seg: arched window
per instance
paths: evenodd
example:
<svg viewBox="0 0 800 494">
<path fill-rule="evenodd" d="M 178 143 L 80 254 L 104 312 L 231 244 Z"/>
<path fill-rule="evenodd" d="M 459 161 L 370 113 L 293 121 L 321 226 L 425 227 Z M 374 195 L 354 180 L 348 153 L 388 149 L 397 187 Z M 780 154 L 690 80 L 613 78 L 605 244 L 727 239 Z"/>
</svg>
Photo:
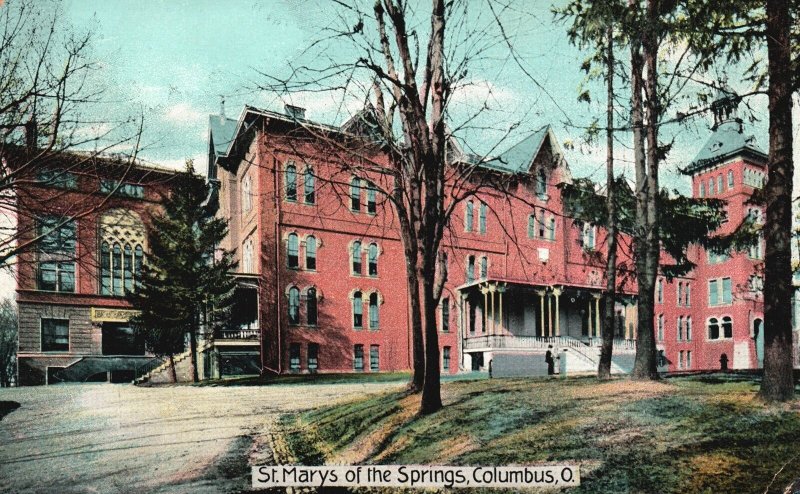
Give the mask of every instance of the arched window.
<svg viewBox="0 0 800 494">
<path fill-rule="evenodd" d="M 717 178 L 717 191 L 721 194 L 724 190 L 723 177 L 721 173 Z"/>
<path fill-rule="evenodd" d="M 711 195 L 715 194 L 715 183 L 713 177 L 708 179 L 708 191 L 709 195 Z"/>
<path fill-rule="evenodd" d="M 370 243 L 368 249 L 368 272 L 369 276 L 378 276 L 378 246 L 374 243 Z"/>
<path fill-rule="evenodd" d="M 299 249 L 298 236 L 294 233 L 290 233 L 288 237 L 287 246 L 287 266 L 290 268 L 299 268 Z"/>
<path fill-rule="evenodd" d="M 306 304 L 307 320 L 307 324 L 311 326 L 316 326 L 318 318 L 317 307 L 317 293 L 316 288 L 312 287 L 307 289 L 306 296 Z"/>
<path fill-rule="evenodd" d="M 362 250 L 360 241 L 355 241 L 352 245 L 352 273 L 358 275 L 362 275 Z"/>
<path fill-rule="evenodd" d="M 550 241 L 555 240 L 556 221 L 554 216 L 550 215 L 549 221 L 548 232 L 548 237 Z"/>
<path fill-rule="evenodd" d="M 728 316 L 722 317 L 722 328 L 723 338 L 732 338 L 733 326 L 732 322 L 732 318 Z"/>
<path fill-rule="evenodd" d="M 481 257 L 480 270 L 480 275 L 481 279 L 486 279 L 488 275 L 488 259 L 486 256 L 482 256 L 484 257 Z"/>
<path fill-rule="evenodd" d="M 473 282 L 475 278 L 475 257 L 471 255 L 467 259 L 466 277 L 466 282 L 469 283 Z"/>
<path fill-rule="evenodd" d="M 285 173 L 285 192 L 286 200 L 291 201 L 297 201 L 297 174 L 295 165 L 291 163 L 286 166 Z"/>
<path fill-rule="evenodd" d="M 300 316 L 299 312 L 300 304 L 300 292 L 298 288 L 293 286 L 289 289 L 288 298 L 288 321 L 290 325 L 298 325 L 300 322 Z"/>
<path fill-rule="evenodd" d="M 379 329 L 379 294 L 374 292 L 369 295 L 369 325 L 370 329 Z"/>
<path fill-rule="evenodd" d="M 733 170 L 729 170 L 727 173 L 727 181 L 728 189 L 732 189 L 734 186 L 734 175 Z"/>
<path fill-rule="evenodd" d="M 363 305 L 362 294 L 360 291 L 356 291 L 353 295 L 353 327 L 359 329 L 363 327 Z"/>
<path fill-rule="evenodd" d="M 350 186 L 351 210 L 356 212 L 360 212 L 361 197 L 361 180 L 358 178 L 352 178 Z"/>
<path fill-rule="evenodd" d="M 248 174 L 243 177 L 242 182 L 241 198 L 242 212 L 245 213 L 249 212 L 252 208 L 252 181 L 251 176 Z"/>
<path fill-rule="evenodd" d="M 133 291 L 141 275 L 144 258 L 145 229 L 137 214 L 127 210 L 118 209 L 107 212 L 100 217 L 100 293 L 106 295 L 122 296 Z"/>
<path fill-rule="evenodd" d="M 479 232 L 483 234 L 487 232 L 487 213 L 488 208 L 485 203 L 481 203 L 479 209 Z"/>
<path fill-rule="evenodd" d="M 307 164 L 304 171 L 304 202 L 307 204 L 315 204 L 315 177 L 313 172 L 313 168 Z"/>
<path fill-rule="evenodd" d="M 538 237 L 544 239 L 545 237 L 546 224 L 545 221 L 545 215 L 546 213 L 544 209 L 539 210 L 538 225 Z"/>
<path fill-rule="evenodd" d="M 715 340 L 720 338 L 719 324 L 717 319 L 712 317 L 708 321 L 708 338 L 711 340 Z"/>
<path fill-rule="evenodd" d="M 663 303 L 663 279 L 659 278 L 657 281 L 656 294 L 656 302 L 659 303 Z"/>
<path fill-rule="evenodd" d="M 682 341 L 683 337 L 683 316 L 679 316 L 676 320 L 676 327 L 677 341 Z"/>
<path fill-rule="evenodd" d="M 546 174 L 544 169 L 540 168 L 537 173 L 536 186 L 536 193 L 541 199 L 546 195 L 546 186 L 547 188 L 546 179 Z"/>
<path fill-rule="evenodd" d="M 377 191 L 375 185 L 370 182 L 367 188 L 367 214 L 376 214 L 377 209 L 376 200 Z"/>
<path fill-rule="evenodd" d="M 535 213 L 533 213 L 528 216 L 528 227 L 527 225 L 528 238 L 534 238 L 535 236 L 536 224 L 536 220 Z"/>
<path fill-rule="evenodd" d="M 316 265 L 317 243 L 315 236 L 309 236 L 306 240 L 305 256 L 306 258 L 306 270 L 316 270 Z"/>
<path fill-rule="evenodd" d="M 692 321 L 691 316 L 687 316 L 686 321 L 686 332 L 685 337 L 686 335 L 686 341 L 691 341 L 692 337 Z"/>
<path fill-rule="evenodd" d="M 699 187 L 699 195 L 702 199 L 705 195 L 705 186 L 703 182 L 701 180 Z"/>
<path fill-rule="evenodd" d="M 465 213 L 465 231 L 469 232 L 473 232 L 474 214 L 474 205 L 472 201 L 467 201 L 465 207 L 466 208 Z"/>
<path fill-rule="evenodd" d="M 243 247 L 242 260 L 242 272 L 247 273 L 253 273 L 253 242 L 251 238 L 248 238 L 245 242 Z"/>
</svg>

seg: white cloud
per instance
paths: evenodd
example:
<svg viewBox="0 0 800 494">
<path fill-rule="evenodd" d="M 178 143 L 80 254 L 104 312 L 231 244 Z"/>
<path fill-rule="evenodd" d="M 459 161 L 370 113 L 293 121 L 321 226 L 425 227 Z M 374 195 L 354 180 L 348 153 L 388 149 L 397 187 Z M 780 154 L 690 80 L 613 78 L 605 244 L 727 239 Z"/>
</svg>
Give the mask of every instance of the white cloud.
<svg viewBox="0 0 800 494">
<path fill-rule="evenodd" d="M 190 104 L 185 102 L 181 102 L 168 107 L 163 114 L 163 119 L 174 124 L 185 126 L 203 124 L 206 113 L 195 108 Z"/>
<path fill-rule="evenodd" d="M 183 170 L 187 159 L 192 159 L 194 163 L 194 167 L 197 173 L 204 175 L 206 173 L 208 160 L 206 155 L 201 153 L 193 156 L 189 156 L 181 158 L 153 160 L 154 164 L 159 166 L 177 170 Z"/>
<path fill-rule="evenodd" d="M 485 105 L 490 108 L 498 106 L 502 106 L 513 101 L 515 97 L 513 90 L 504 86 L 500 86 L 490 81 L 479 79 L 467 81 L 460 84 L 455 88 L 450 99 L 451 103 L 471 105 Z"/>
</svg>

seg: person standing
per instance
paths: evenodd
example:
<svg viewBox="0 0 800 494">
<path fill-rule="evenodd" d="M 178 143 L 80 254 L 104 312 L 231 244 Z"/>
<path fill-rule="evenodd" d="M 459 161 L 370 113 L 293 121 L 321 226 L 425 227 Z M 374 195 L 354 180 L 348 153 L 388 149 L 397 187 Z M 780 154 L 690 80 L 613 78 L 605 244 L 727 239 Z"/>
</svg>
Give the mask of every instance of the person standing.
<svg viewBox="0 0 800 494">
<path fill-rule="evenodd" d="M 548 349 L 545 356 L 545 360 L 547 364 L 548 374 L 549 375 L 554 375 L 554 360 L 552 350 L 552 345 L 548 345 Z"/>
</svg>

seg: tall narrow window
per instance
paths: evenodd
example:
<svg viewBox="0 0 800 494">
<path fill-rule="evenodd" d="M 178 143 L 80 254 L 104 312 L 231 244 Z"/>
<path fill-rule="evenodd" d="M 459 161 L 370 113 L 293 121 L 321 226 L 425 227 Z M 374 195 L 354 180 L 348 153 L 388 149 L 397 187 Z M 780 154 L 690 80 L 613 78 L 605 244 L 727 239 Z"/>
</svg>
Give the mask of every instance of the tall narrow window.
<svg viewBox="0 0 800 494">
<path fill-rule="evenodd" d="M 728 316 L 722 317 L 722 332 L 724 338 L 732 338 L 733 326 L 732 322 L 732 318 Z"/>
<path fill-rule="evenodd" d="M 733 170 L 729 170 L 727 173 L 727 181 L 728 189 L 732 189 L 734 186 L 734 175 Z"/>
<path fill-rule="evenodd" d="M 691 316 L 687 316 L 686 321 L 686 332 L 685 337 L 686 335 L 686 341 L 691 341 L 692 339 L 692 321 Z"/>
<path fill-rule="evenodd" d="M 119 244 L 115 243 L 112 248 L 112 293 L 123 293 L 122 274 L 122 251 Z"/>
<path fill-rule="evenodd" d="M 370 372 L 377 372 L 380 370 L 379 353 L 379 345 L 370 345 Z"/>
<path fill-rule="evenodd" d="M 451 354 L 450 356 L 451 347 L 445 345 L 442 349 L 442 367 L 444 371 L 450 371 L 450 366 Z"/>
<path fill-rule="evenodd" d="M 467 201 L 465 207 L 465 231 L 469 232 L 473 232 L 474 214 L 474 205 L 472 201 Z"/>
<path fill-rule="evenodd" d="M 658 341 L 663 341 L 664 339 L 664 317 L 663 313 L 658 315 L 657 326 L 657 335 Z"/>
<path fill-rule="evenodd" d="M 683 316 L 679 316 L 676 320 L 676 327 L 677 341 L 682 341 L 683 337 Z"/>
<path fill-rule="evenodd" d="M 663 279 L 659 278 L 657 281 L 656 294 L 657 303 L 663 303 Z"/>
<path fill-rule="evenodd" d="M 75 292 L 75 259 L 77 239 L 76 221 L 66 221 L 60 217 L 50 216 L 41 219 L 38 225 L 38 234 L 42 237 L 39 243 L 38 262 L 38 289 L 43 290 L 65 292 Z"/>
<path fill-rule="evenodd" d="M 124 248 L 123 267 L 123 275 L 124 289 L 126 293 L 131 293 L 133 289 L 133 251 L 130 244 L 125 244 Z"/>
<path fill-rule="evenodd" d="M 362 344 L 355 344 L 354 347 L 354 371 L 364 371 L 364 348 Z"/>
<path fill-rule="evenodd" d="M 358 178 L 352 178 L 350 187 L 351 209 L 352 211 L 359 212 L 361 208 L 361 180 Z"/>
<path fill-rule="evenodd" d="M 545 219 L 545 215 L 546 213 L 544 209 L 539 210 L 538 223 L 538 237 L 543 239 L 546 238 L 545 235 L 546 226 Z"/>
<path fill-rule="evenodd" d="M 718 193 L 722 193 L 724 191 L 723 178 L 723 177 L 720 173 L 717 178 L 717 189 Z"/>
<path fill-rule="evenodd" d="M 315 236 L 309 236 L 306 240 L 305 252 L 306 262 L 305 262 L 307 270 L 316 270 L 317 242 Z"/>
<path fill-rule="evenodd" d="M 379 295 L 374 292 L 369 295 L 369 323 L 370 329 L 379 329 Z"/>
<path fill-rule="evenodd" d="M 300 366 L 301 356 L 300 357 L 301 349 L 299 343 L 291 343 L 289 351 L 289 367 L 292 372 L 297 372 L 300 370 Z"/>
<path fill-rule="evenodd" d="M 352 251 L 351 255 L 352 261 L 352 273 L 355 275 L 362 275 L 362 250 L 360 241 L 355 241 L 352 245 Z"/>
<path fill-rule="evenodd" d="M 310 372 L 316 372 L 319 368 L 319 345 L 316 343 L 308 343 L 307 363 L 307 367 Z"/>
<path fill-rule="evenodd" d="M 528 216 L 528 223 L 527 230 L 528 238 L 533 238 L 535 237 L 536 225 L 536 220 L 535 213 L 533 213 Z"/>
<path fill-rule="evenodd" d="M 313 287 L 307 289 L 306 296 L 306 304 L 307 324 L 310 326 L 316 326 L 318 318 L 317 299 L 317 293 L 315 288 Z"/>
<path fill-rule="evenodd" d="M 466 277 L 466 282 L 469 283 L 473 282 L 475 278 L 475 256 L 468 256 L 467 260 Z"/>
<path fill-rule="evenodd" d="M 377 208 L 376 200 L 377 192 L 376 187 L 373 183 L 369 183 L 367 189 L 367 214 L 376 214 Z"/>
<path fill-rule="evenodd" d="M 556 220 L 554 216 L 550 215 L 549 219 L 548 234 L 548 239 L 552 241 L 555 240 Z"/>
<path fill-rule="evenodd" d="M 370 243 L 368 249 L 368 272 L 369 276 L 378 276 L 378 246 L 374 243 Z"/>
<path fill-rule="evenodd" d="M 684 286 L 682 281 L 677 282 L 677 306 L 681 306 L 683 302 L 683 286 Z"/>
<path fill-rule="evenodd" d="M 294 164 L 290 164 L 286 166 L 285 173 L 285 192 L 286 200 L 291 201 L 297 201 L 297 175 L 296 168 Z"/>
<path fill-rule="evenodd" d="M 482 279 L 486 279 L 488 275 L 488 259 L 485 255 L 481 257 L 480 270 L 480 278 Z"/>
<path fill-rule="evenodd" d="M 487 229 L 487 212 L 488 206 L 484 203 L 480 203 L 479 212 L 479 232 L 482 234 L 486 233 Z"/>
<path fill-rule="evenodd" d="M 242 212 L 245 213 L 249 212 L 252 208 L 252 181 L 251 176 L 248 174 L 242 178 L 241 202 Z"/>
<path fill-rule="evenodd" d="M 680 350 L 679 353 L 678 363 L 677 365 L 678 369 L 682 369 L 684 365 L 684 351 Z"/>
<path fill-rule="evenodd" d="M 703 182 L 701 180 L 699 187 L 699 197 L 703 198 L 704 196 L 705 198 L 705 186 Z"/>
<path fill-rule="evenodd" d="M 441 324 L 441 330 L 445 333 L 449 332 L 450 324 L 450 306 L 449 297 L 442 298 L 441 307 L 441 315 L 442 319 Z"/>
<path fill-rule="evenodd" d="M 686 286 L 685 287 L 685 301 L 684 305 L 688 307 L 689 306 L 691 306 L 691 285 L 687 282 Z"/>
<path fill-rule="evenodd" d="M 540 168 L 537 173 L 536 186 L 536 193 L 541 199 L 546 197 L 547 184 L 546 183 L 546 173 L 544 169 Z"/>
<path fill-rule="evenodd" d="M 714 195 L 715 193 L 715 183 L 713 177 L 708 179 L 708 191 L 709 195 Z"/>
<path fill-rule="evenodd" d="M 719 305 L 720 303 L 718 288 L 718 280 L 713 279 L 708 281 L 708 305 L 711 306 Z"/>
<path fill-rule="evenodd" d="M 692 352 L 691 350 L 687 350 L 686 353 L 686 367 L 687 369 L 691 369 L 692 368 L 691 357 Z"/>
<path fill-rule="evenodd" d="M 112 278 L 111 273 L 111 254 L 108 242 L 102 242 L 101 247 L 101 294 L 106 295 L 111 295 L 111 282 Z"/>
<path fill-rule="evenodd" d="M 290 233 L 288 237 L 287 244 L 287 266 L 290 268 L 299 268 L 299 247 L 298 236 L 294 233 Z"/>
<path fill-rule="evenodd" d="M 315 178 L 313 168 L 307 164 L 304 171 L 304 202 L 307 204 L 315 204 Z"/>
<path fill-rule="evenodd" d="M 722 278 L 722 304 L 730 304 L 732 300 L 732 293 L 731 278 Z"/>
<path fill-rule="evenodd" d="M 300 293 L 298 287 L 292 287 L 289 289 L 288 302 L 288 320 L 290 325 L 298 325 L 300 322 L 299 307 L 300 309 Z"/>
<path fill-rule="evenodd" d="M 719 324 L 717 319 L 712 317 L 708 321 L 708 338 L 712 340 L 719 339 L 720 335 L 719 328 Z"/>
<path fill-rule="evenodd" d="M 360 330 L 363 326 L 363 305 L 362 294 L 359 290 L 353 294 L 353 327 Z"/>
</svg>

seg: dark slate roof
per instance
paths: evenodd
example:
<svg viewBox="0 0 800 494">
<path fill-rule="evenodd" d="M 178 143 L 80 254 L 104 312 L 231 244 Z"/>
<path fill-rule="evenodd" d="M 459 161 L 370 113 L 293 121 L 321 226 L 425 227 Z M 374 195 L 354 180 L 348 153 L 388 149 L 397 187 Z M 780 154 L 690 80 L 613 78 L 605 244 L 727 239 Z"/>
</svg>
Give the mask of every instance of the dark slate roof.
<svg viewBox="0 0 800 494">
<path fill-rule="evenodd" d="M 225 156 L 229 146 L 235 136 L 238 122 L 236 120 L 217 115 L 209 115 L 209 128 L 211 145 L 216 156 Z"/>
<path fill-rule="evenodd" d="M 546 125 L 532 133 L 497 157 L 491 160 L 484 161 L 480 166 L 508 173 L 523 173 L 529 171 L 531 163 L 538 153 L 542 146 L 550 130 L 550 125 Z"/>
<path fill-rule="evenodd" d="M 690 174 L 714 165 L 739 154 L 747 154 L 756 158 L 766 159 L 767 155 L 756 143 L 755 136 L 747 135 L 743 132 L 741 123 L 736 121 L 726 121 L 719 125 L 709 138 L 692 162 L 682 171 L 686 174 Z"/>
</svg>

